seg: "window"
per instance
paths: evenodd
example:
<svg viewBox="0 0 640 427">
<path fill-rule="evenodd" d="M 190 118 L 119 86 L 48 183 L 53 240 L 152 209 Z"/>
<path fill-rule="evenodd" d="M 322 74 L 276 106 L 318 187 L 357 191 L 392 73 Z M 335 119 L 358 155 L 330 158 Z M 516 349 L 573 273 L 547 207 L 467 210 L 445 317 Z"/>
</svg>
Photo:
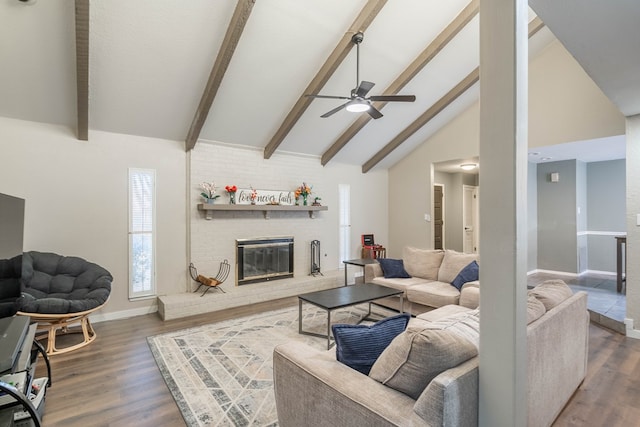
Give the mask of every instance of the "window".
<svg viewBox="0 0 640 427">
<path fill-rule="evenodd" d="M 339 184 L 338 188 L 339 194 L 338 200 L 339 206 L 339 267 L 344 267 L 343 261 L 353 258 L 350 255 L 350 226 L 351 228 L 350 219 L 350 185 L 346 184 Z"/>
<path fill-rule="evenodd" d="M 129 171 L 129 295 L 129 299 L 152 296 L 156 295 L 155 269 L 155 170 L 145 169 L 131 169 Z"/>
</svg>

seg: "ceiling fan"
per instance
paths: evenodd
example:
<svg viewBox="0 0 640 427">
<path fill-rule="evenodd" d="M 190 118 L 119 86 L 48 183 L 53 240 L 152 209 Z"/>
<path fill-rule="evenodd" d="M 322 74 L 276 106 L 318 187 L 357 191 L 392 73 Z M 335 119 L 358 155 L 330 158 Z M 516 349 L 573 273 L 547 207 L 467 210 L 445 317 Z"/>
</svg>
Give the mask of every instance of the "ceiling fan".
<svg viewBox="0 0 640 427">
<path fill-rule="evenodd" d="M 343 109 L 352 112 L 366 112 L 374 119 L 378 119 L 384 115 L 371 104 L 372 101 L 399 102 L 414 102 L 416 98 L 414 95 L 392 95 L 366 96 L 376 83 L 366 81 L 360 81 L 359 76 L 359 48 L 364 36 L 362 32 L 357 32 L 352 37 L 352 41 L 356 46 L 357 50 L 356 73 L 356 88 L 352 89 L 350 96 L 337 96 L 314 94 L 308 94 L 304 96 L 309 97 L 331 99 L 345 99 L 349 101 L 329 111 L 320 117 L 326 118 Z"/>
</svg>

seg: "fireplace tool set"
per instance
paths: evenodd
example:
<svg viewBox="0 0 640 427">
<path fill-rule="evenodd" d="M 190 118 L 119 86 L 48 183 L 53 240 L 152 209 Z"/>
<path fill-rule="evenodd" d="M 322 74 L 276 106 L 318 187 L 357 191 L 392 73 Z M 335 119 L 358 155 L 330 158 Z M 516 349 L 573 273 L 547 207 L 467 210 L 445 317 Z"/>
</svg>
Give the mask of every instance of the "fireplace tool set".
<svg viewBox="0 0 640 427">
<path fill-rule="evenodd" d="M 318 275 L 322 275 L 320 268 L 320 260 L 321 256 L 320 245 L 320 240 L 313 240 L 311 243 L 311 270 L 310 275 L 314 276 Z"/>
</svg>

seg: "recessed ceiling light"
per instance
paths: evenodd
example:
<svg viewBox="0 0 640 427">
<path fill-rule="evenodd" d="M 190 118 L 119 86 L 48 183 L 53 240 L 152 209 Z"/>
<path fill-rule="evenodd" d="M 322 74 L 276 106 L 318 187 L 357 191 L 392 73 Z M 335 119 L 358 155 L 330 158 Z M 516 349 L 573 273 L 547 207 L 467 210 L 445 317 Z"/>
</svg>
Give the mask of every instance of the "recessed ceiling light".
<svg viewBox="0 0 640 427">
<path fill-rule="evenodd" d="M 468 164 L 464 164 L 460 165 L 460 168 L 464 170 L 472 170 L 476 168 L 477 166 L 477 164 L 473 163 L 466 163 Z"/>
<path fill-rule="evenodd" d="M 536 156 L 540 155 L 540 152 L 529 152 L 529 154 L 528 152 L 529 156 Z"/>
<path fill-rule="evenodd" d="M 550 160 L 553 158 L 551 157 L 543 157 L 539 160 L 546 161 Z"/>
</svg>

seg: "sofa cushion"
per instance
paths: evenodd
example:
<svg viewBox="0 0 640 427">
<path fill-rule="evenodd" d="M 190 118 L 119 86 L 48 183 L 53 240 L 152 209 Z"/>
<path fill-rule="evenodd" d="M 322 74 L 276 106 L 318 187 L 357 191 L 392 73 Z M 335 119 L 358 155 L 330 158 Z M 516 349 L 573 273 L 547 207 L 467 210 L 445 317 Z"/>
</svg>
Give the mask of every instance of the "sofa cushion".
<svg viewBox="0 0 640 427">
<path fill-rule="evenodd" d="M 405 270 L 402 259 L 380 258 L 377 260 L 381 267 L 385 278 L 409 278 L 411 277 Z"/>
<path fill-rule="evenodd" d="M 545 281 L 535 287 L 529 291 L 529 295 L 535 296 L 544 306 L 547 312 L 554 307 L 570 297 L 573 293 L 569 286 L 562 280 L 555 279 Z"/>
<path fill-rule="evenodd" d="M 413 398 L 417 399 L 432 379 L 443 371 L 456 366 L 465 361 L 477 355 L 477 349 L 473 344 L 451 331 L 442 329 L 425 329 L 421 330 L 408 330 L 398 335 L 382 353 L 371 369 L 369 376 L 378 381 Z"/>
<path fill-rule="evenodd" d="M 433 282 L 423 283 L 408 287 L 406 291 L 407 298 L 411 301 L 420 304 L 432 307 L 440 307 L 451 304 L 459 304 L 460 293 L 456 288 L 447 283 L 435 281 Z"/>
<path fill-rule="evenodd" d="M 438 271 L 438 275 L 437 280 L 442 282 L 451 283 L 465 266 L 466 266 L 473 260 L 478 260 L 478 254 L 466 254 L 451 250 L 446 250 L 444 254 L 442 262 Z"/>
<path fill-rule="evenodd" d="M 430 326 L 434 322 L 461 313 L 467 312 L 472 309 L 458 305 L 451 304 L 422 313 L 411 319 L 407 328 L 424 329 Z"/>
<path fill-rule="evenodd" d="M 416 285 L 424 284 L 429 282 L 424 279 L 417 277 L 413 277 L 404 279 L 392 278 L 387 279 L 383 277 L 377 277 L 370 281 L 372 283 L 381 285 L 404 291 Z M 448 285 L 450 288 L 452 286 Z"/>
<path fill-rule="evenodd" d="M 473 260 L 462 269 L 454 279 L 451 284 L 459 290 L 460 290 L 465 283 L 478 280 L 479 278 L 479 267 L 476 260 Z"/>
<path fill-rule="evenodd" d="M 530 324 L 544 315 L 546 311 L 544 304 L 540 301 L 533 295 L 529 295 L 527 299 L 527 324 Z"/>
<path fill-rule="evenodd" d="M 479 346 L 479 322 L 480 314 L 479 309 L 471 310 L 467 309 L 429 322 L 424 326 L 418 324 L 409 326 L 408 331 L 416 329 L 436 329 L 447 330 L 468 341 L 474 345 L 478 350 Z"/>
<path fill-rule="evenodd" d="M 421 314 L 415 317 L 417 319 L 429 322 L 437 321 L 457 314 L 467 312 L 471 309 L 462 306 L 456 305 L 447 305 Z"/>
<path fill-rule="evenodd" d="M 420 249 L 412 247 L 405 247 L 403 250 L 403 256 L 404 266 L 409 275 L 413 277 L 418 277 L 430 280 L 437 280 L 438 275 L 438 271 L 441 265 L 445 251 L 439 250 L 432 250 Z"/>
<path fill-rule="evenodd" d="M 331 326 L 336 345 L 336 359 L 342 363 L 368 376 L 371 367 L 379 356 L 395 337 L 404 331 L 411 317 L 409 313 L 403 313 L 398 315 L 386 318 L 379 321 L 372 325 L 335 324 Z"/>
</svg>

